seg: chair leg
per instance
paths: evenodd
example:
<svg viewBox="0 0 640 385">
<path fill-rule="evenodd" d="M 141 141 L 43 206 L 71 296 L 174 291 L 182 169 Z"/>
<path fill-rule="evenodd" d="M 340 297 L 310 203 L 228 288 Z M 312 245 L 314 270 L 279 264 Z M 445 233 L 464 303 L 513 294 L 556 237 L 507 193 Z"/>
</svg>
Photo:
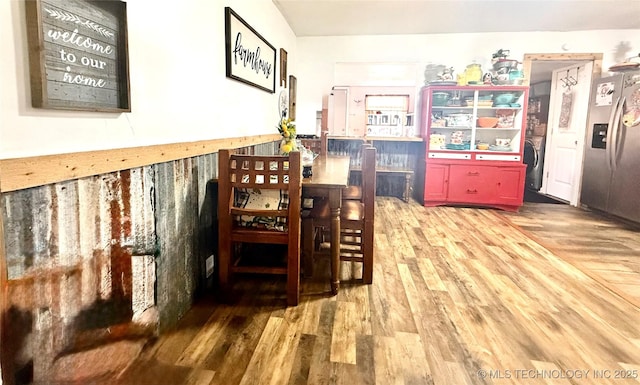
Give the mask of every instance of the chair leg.
<svg viewBox="0 0 640 385">
<path fill-rule="evenodd" d="M 362 234 L 363 238 L 363 280 L 365 284 L 371 284 L 373 276 L 373 262 L 374 244 L 373 223 L 367 224 L 365 223 L 364 229 Z"/>
<path fill-rule="evenodd" d="M 302 227 L 303 233 L 302 232 L 303 243 L 303 272 L 305 277 L 309 278 L 313 276 L 314 243 L 314 229 L 313 220 L 306 218 L 302 220 Z"/>
<path fill-rule="evenodd" d="M 230 273 L 230 260 L 231 256 L 230 245 L 222 245 L 219 249 L 218 256 L 218 273 L 219 287 L 223 300 L 227 301 L 229 297 Z"/>
<path fill-rule="evenodd" d="M 291 247 L 288 251 L 287 284 L 287 304 L 290 306 L 297 306 L 299 302 L 300 290 L 300 249 L 293 250 Z"/>
</svg>

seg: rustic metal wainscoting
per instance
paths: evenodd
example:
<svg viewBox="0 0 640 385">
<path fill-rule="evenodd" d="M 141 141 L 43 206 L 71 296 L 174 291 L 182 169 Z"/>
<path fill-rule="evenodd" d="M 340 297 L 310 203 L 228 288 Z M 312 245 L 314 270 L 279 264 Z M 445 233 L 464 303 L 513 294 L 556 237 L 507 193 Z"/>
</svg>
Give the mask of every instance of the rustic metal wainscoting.
<svg viewBox="0 0 640 385">
<path fill-rule="evenodd" d="M 382 169 L 393 170 L 412 170 L 412 175 L 418 174 L 420 170 L 420 164 L 424 163 L 423 156 L 423 141 L 382 140 L 369 140 L 377 150 L 376 163 L 378 171 Z M 377 172 L 376 195 L 402 197 L 406 194 L 406 175 L 401 172 Z M 362 139 L 333 139 L 328 141 L 328 152 L 332 154 L 350 156 L 352 169 L 359 169 L 361 165 L 361 145 L 366 142 Z M 360 172 L 352 172 L 350 176 L 350 184 L 361 185 L 361 177 Z M 411 190 L 417 185 L 415 180 L 411 181 Z"/>
<path fill-rule="evenodd" d="M 3 222 L 8 293 L 2 344 L 2 370 L 8 384 L 51 383 L 68 381 L 68 376 L 78 377 L 65 366 L 65 356 L 73 355 L 74 360 L 81 358 L 79 354 L 119 341 L 135 341 L 139 346 L 138 352 L 149 337 L 173 328 L 192 305 L 195 298 L 215 285 L 214 274 L 206 275 L 206 258 L 217 254 L 216 209 L 216 192 L 210 180 L 217 178 L 217 153 L 213 153 L 2 193 Z M 272 153 L 278 148 L 274 142 L 243 147 L 245 152 Z"/>
<path fill-rule="evenodd" d="M 3 194 L 6 254 L 8 277 L 7 345 L 3 346 L 3 357 L 12 357 L 9 373 L 13 373 L 17 384 L 51 378 L 57 357 L 102 343 L 110 327 L 119 326 L 120 332 L 127 334 L 130 329 L 125 326 L 131 321 L 134 311 L 142 311 L 154 305 L 153 278 L 155 271 L 153 263 L 156 247 L 153 198 L 154 172 L 153 167 L 143 167 L 11 192 Z"/>
</svg>

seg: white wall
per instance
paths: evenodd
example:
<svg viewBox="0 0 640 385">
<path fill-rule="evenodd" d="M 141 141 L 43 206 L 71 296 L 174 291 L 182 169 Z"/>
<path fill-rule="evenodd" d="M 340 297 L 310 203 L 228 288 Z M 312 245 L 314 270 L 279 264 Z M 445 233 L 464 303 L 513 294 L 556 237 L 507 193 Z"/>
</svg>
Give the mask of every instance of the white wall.
<svg viewBox="0 0 640 385">
<path fill-rule="evenodd" d="M 335 81 L 335 63 L 412 63 L 416 65 L 416 88 L 423 84 L 422 70 L 429 63 L 451 65 L 458 73 L 475 60 L 486 70 L 490 67 L 491 54 L 500 48 L 511 49 L 511 57 L 521 59 L 525 53 L 591 52 L 604 54 L 603 68 L 607 68 L 617 60 L 614 56 L 618 43 L 629 42 L 629 56 L 639 53 L 640 30 L 616 30 L 569 32 L 503 33 L 327 37 L 296 38 L 275 5 L 270 0 L 182 0 L 172 6 L 141 0 L 127 0 L 132 113 L 111 114 L 35 109 L 31 107 L 24 5 L 24 0 L 1 0 L 0 5 L 0 47 L 4 48 L 0 61 L 0 158 L 6 158 L 241 136 L 274 133 L 277 120 L 277 98 L 280 87 L 272 94 L 226 78 L 224 54 L 224 6 L 230 6 L 278 50 L 282 47 L 288 51 L 288 73 L 297 76 L 297 123 L 299 133 L 315 133 L 316 116 Z"/>
<path fill-rule="evenodd" d="M 144 0 L 126 0 L 127 10 L 131 100 L 132 113 L 98 113 L 31 108 L 31 100 L 24 0 L 1 0 L 0 5 L 0 43 L 3 53 L 0 57 L 0 158 L 9 158 L 209 139 L 275 133 L 278 119 L 277 100 L 279 90 L 279 53 L 276 66 L 276 93 L 272 94 L 227 78 L 225 72 L 224 6 L 229 6 L 276 48 L 288 50 L 288 73 L 296 74 L 296 38 L 273 3 L 265 0 L 182 0 L 173 3 Z"/>
<path fill-rule="evenodd" d="M 336 79 L 340 79 L 340 74 L 335 73 L 336 63 L 415 63 L 418 69 L 415 81 L 416 88 L 422 86 L 424 81 L 423 70 L 428 63 L 443 64 L 455 67 L 454 75 L 463 71 L 467 65 L 473 62 L 479 63 L 485 71 L 491 69 L 491 55 L 499 49 L 510 49 L 512 58 L 522 60 L 524 54 L 545 53 L 603 53 L 603 67 L 604 71 L 616 62 L 616 49 L 621 42 L 627 42 L 629 46 L 628 56 L 637 55 L 640 50 L 640 30 L 599 30 L 601 31 L 509 33 L 451 34 L 373 36 L 303 37 L 297 39 L 298 94 L 297 109 L 297 122 L 300 132 L 305 132 L 303 127 L 314 127 L 316 112 L 322 109 L 322 105 L 333 85 L 349 85 L 336 83 Z M 371 79 L 371 83 L 380 83 L 382 79 Z"/>
</svg>

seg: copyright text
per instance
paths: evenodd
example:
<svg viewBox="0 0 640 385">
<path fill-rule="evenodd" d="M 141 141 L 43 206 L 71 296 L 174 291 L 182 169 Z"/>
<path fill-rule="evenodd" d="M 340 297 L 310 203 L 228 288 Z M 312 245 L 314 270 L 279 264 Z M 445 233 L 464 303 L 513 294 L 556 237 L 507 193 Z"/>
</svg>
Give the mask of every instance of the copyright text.
<svg viewBox="0 0 640 385">
<path fill-rule="evenodd" d="M 478 378 L 497 379 L 585 379 L 589 378 L 596 379 L 638 379 L 640 376 L 638 369 L 578 369 L 574 370 L 570 369 L 478 369 L 477 374 Z"/>
</svg>

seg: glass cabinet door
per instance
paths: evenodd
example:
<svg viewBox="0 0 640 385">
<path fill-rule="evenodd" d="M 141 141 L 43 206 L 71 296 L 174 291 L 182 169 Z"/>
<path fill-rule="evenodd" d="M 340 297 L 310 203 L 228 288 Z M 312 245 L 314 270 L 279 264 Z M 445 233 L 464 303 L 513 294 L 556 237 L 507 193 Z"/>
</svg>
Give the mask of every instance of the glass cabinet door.
<svg viewBox="0 0 640 385">
<path fill-rule="evenodd" d="M 429 140 L 429 150 L 437 151 L 442 150 L 468 151 L 472 149 L 471 144 L 473 140 L 473 130 L 475 126 L 474 107 L 475 91 L 471 90 L 450 90 L 452 89 L 440 90 L 432 90 L 430 97 L 431 105 Z"/>
<path fill-rule="evenodd" d="M 520 149 L 523 115 L 522 116 L 525 94 L 524 90 L 509 90 L 490 89 L 477 91 L 476 111 L 476 121 L 474 141 L 474 149 L 478 151 L 521 153 Z"/>
<path fill-rule="evenodd" d="M 519 154 L 521 150 L 523 111 L 526 95 L 525 88 L 515 89 L 503 89 L 492 87 L 484 89 L 468 89 L 460 87 L 461 89 L 432 89 L 429 96 L 430 104 L 430 115 L 428 123 L 428 151 L 471 151 L 492 154 L 498 153 Z"/>
</svg>

